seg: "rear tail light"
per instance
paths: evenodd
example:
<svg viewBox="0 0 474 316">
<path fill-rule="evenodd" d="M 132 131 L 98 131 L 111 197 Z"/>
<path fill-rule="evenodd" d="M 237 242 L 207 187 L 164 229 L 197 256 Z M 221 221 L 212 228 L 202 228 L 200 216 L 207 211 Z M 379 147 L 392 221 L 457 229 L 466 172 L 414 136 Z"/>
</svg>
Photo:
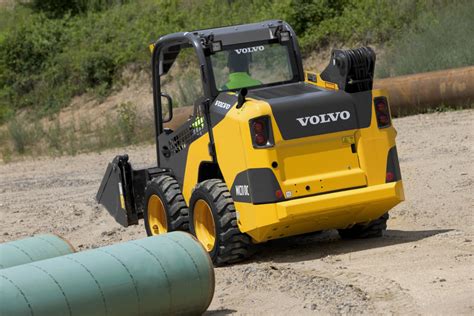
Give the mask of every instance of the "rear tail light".
<svg viewBox="0 0 474 316">
<path fill-rule="evenodd" d="M 250 128 L 253 146 L 255 148 L 265 148 L 272 147 L 274 144 L 273 137 L 271 129 L 270 119 L 267 115 L 250 120 Z"/>
<path fill-rule="evenodd" d="M 401 180 L 401 175 L 398 156 L 397 151 L 395 146 L 388 151 L 387 159 L 386 176 L 385 182 L 387 183 L 394 182 Z"/>
<path fill-rule="evenodd" d="M 389 172 L 386 173 L 386 183 L 393 182 L 395 178 L 395 174 L 394 173 L 389 171 Z"/>
<path fill-rule="evenodd" d="M 385 97 L 376 97 L 378 98 L 374 98 L 374 102 L 377 121 L 378 127 L 381 128 L 385 128 L 391 126 L 391 121 L 389 108 L 387 100 Z"/>
<path fill-rule="evenodd" d="M 281 189 L 279 189 L 275 191 L 275 196 L 278 200 L 283 198 L 283 193 Z"/>
</svg>

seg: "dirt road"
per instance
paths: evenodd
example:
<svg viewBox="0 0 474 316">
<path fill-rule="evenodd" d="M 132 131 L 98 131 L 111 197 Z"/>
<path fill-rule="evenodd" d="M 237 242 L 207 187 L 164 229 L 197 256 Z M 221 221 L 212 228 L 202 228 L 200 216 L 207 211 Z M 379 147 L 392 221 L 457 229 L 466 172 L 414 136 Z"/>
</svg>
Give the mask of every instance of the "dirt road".
<svg viewBox="0 0 474 316">
<path fill-rule="evenodd" d="M 463 111 L 413 116 L 395 120 L 395 125 L 399 132 L 398 147 L 407 200 L 392 211 L 387 233 L 383 238 L 368 240 L 342 241 L 334 231 L 270 242 L 262 246 L 259 251 L 250 261 L 234 266 L 216 269 L 217 281 L 215 296 L 208 314 L 345 314 L 349 313 L 394 314 L 474 314 L 474 227 L 473 222 L 474 198 L 474 110 Z M 128 152 L 136 166 L 152 165 L 154 161 L 154 147 L 146 146 L 129 148 L 102 153 L 52 159 L 47 158 L 0 165 L 0 241 L 12 240 L 38 233 L 52 232 L 62 235 L 80 250 L 144 237 L 144 229 L 142 225 L 124 229 L 114 222 L 103 208 L 95 204 L 94 197 L 106 166 L 115 154 Z"/>
</svg>

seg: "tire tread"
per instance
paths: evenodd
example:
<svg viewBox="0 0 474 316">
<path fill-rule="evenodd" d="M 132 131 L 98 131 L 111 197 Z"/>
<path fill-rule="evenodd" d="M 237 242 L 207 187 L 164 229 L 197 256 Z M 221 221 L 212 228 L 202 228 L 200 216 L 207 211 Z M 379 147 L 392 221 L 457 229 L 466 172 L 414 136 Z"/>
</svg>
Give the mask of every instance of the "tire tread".
<svg viewBox="0 0 474 316">
<path fill-rule="evenodd" d="M 386 213 L 379 218 L 366 224 L 357 224 L 350 228 L 346 229 L 339 229 L 338 231 L 340 236 L 344 239 L 358 239 L 373 238 L 382 237 L 384 232 L 387 228 L 387 222 L 390 214 Z"/>
<path fill-rule="evenodd" d="M 219 218 L 215 223 L 220 226 L 220 232 L 216 237 L 218 240 L 217 245 L 219 247 L 213 259 L 215 265 L 219 266 L 240 261 L 246 258 L 250 255 L 251 240 L 249 236 L 241 232 L 238 226 L 235 206 L 227 187 L 225 183 L 219 179 L 213 179 L 200 182 L 194 190 L 202 189 L 208 192 L 212 198 Z"/>
<path fill-rule="evenodd" d="M 154 186 L 157 190 L 161 191 L 163 196 L 166 199 L 163 201 L 168 217 L 169 215 L 168 231 L 189 231 L 189 211 L 182 194 L 178 183 L 175 179 L 168 175 L 161 175 L 150 180 L 147 185 L 147 190 L 150 186 Z"/>
</svg>

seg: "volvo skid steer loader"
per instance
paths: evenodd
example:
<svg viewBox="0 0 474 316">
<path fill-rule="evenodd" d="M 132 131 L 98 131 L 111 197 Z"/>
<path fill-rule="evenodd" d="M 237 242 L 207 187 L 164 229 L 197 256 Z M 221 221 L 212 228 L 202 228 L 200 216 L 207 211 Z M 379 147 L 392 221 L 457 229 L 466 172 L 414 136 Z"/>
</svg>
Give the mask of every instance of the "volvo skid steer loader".
<svg viewBox="0 0 474 316">
<path fill-rule="evenodd" d="M 373 50 L 366 47 L 350 50 L 333 50 L 328 67 L 320 74 L 303 71 L 302 60 L 294 31 L 286 22 L 276 20 L 265 22 L 166 35 L 152 45 L 153 92 L 157 164 L 149 168 L 133 169 L 127 155 L 117 156 L 108 166 L 96 197 L 119 223 L 125 226 L 137 224 L 143 218 L 148 236 L 179 230 L 190 231 L 205 247 L 216 265 L 235 262 L 247 257 L 252 244 L 289 236 L 335 228 L 343 238 L 372 237 L 381 236 L 386 227 L 388 211 L 404 199 L 404 195 L 395 141 L 396 132 L 392 124 L 386 92 L 372 89 L 375 59 Z M 165 124 L 173 119 L 173 102 L 178 97 L 169 95 L 175 91 L 193 91 L 193 115 L 174 130 Z M 195 65 L 176 62 L 179 56 L 195 56 Z M 180 87 L 173 86 L 165 76 L 171 74 Z"/>
</svg>

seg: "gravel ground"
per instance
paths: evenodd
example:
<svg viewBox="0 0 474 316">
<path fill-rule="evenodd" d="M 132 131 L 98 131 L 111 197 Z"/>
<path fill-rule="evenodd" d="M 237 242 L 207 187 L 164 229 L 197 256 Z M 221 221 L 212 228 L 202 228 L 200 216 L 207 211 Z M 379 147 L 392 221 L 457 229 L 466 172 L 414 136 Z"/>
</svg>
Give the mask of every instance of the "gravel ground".
<svg viewBox="0 0 474 316">
<path fill-rule="evenodd" d="M 397 143 L 407 200 L 392 210 L 387 232 L 382 239 L 342 241 L 334 231 L 273 241 L 262 245 L 252 259 L 241 264 L 216 269 L 217 283 L 214 299 L 209 309 L 208 314 L 361 314 L 474 314 L 473 216 L 474 146 L 474 110 L 428 114 L 396 119 L 394 123 L 399 132 Z M 116 224 L 104 209 L 95 203 L 94 198 L 107 164 L 115 154 L 128 152 L 136 167 L 154 164 L 154 146 L 144 146 L 57 159 L 45 158 L 0 165 L 0 241 L 12 240 L 39 233 L 53 232 L 63 236 L 80 250 L 145 237 L 144 227 L 140 225 L 125 229 Z"/>
</svg>

